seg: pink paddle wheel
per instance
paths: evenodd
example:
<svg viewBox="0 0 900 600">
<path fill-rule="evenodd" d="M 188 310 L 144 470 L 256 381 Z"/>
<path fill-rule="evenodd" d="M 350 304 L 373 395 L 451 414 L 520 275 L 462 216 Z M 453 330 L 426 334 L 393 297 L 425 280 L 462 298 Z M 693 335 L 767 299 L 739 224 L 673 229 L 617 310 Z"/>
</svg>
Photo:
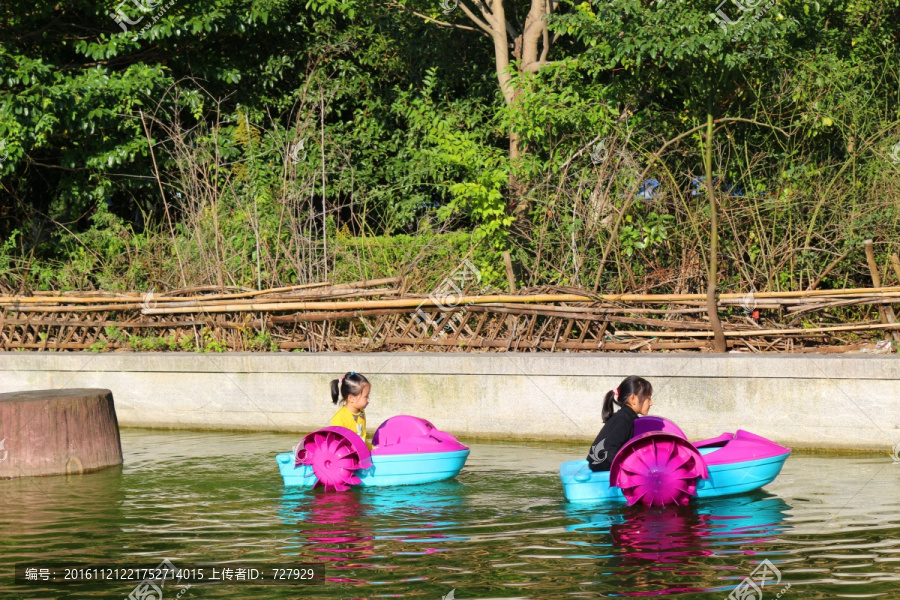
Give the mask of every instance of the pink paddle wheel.
<svg viewBox="0 0 900 600">
<path fill-rule="evenodd" d="M 346 491 L 352 486 L 362 482 L 355 474 L 356 470 L 371 467 L 370 453 L 365 443 L 355 432 L 343 427 L 330 426 L 308 434 L 297 448 L 295 459 L 295 468 L 304 465 L 311 466 L 317 480 L 315 487 L 324 487 L 325 491 Z"/>
<path fill-rule="evenodd" d="M 620 449 L 612 463 L 610 471 L 610 484 L 621 488 L 629 506 L 640 502 L 649 506 L 663 506 L 669 504 L 687 505 L 695 492 L 697 478 L 708 478 L 708 470 L 699 452 L 687 440 L 675 433 L 660 431 L 650 431 L 633 438 Z"/>
</svg>

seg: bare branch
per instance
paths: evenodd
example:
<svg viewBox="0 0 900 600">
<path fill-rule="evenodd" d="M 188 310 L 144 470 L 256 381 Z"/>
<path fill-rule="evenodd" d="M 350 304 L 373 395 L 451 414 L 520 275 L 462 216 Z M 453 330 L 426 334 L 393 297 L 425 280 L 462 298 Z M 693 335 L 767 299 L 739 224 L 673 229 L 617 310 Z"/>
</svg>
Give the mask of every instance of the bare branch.
<svg viewBox="0 0 900 600">
<path fill-rule="evenodd" d="M 440 21 L 411 9 L 408 7 L 397 2 L 392 1 L 387 3 L 390 6 L 399 8 L 435 24 L 442 26 L 483 33 L 474 28 L 459 24 Z"/>
<path fill-rule="evenodd" d="M 625 202 L 610 232 L 610 237 L 604 249 L 595 279 L 593 289 L 595 293 L 599 287 L 600 279 L 607 259 L 614 243 L 618 238 L 617 234 L 618 229 L 644 178 L 655 163 L 662 155 L 663 151 L 672 144 L 707 127 L 707 125 L 703 124 L 686 131 L 667 141 L 650 157 L 645 168 L 636 179 L 630 188 L 625 194 Z M 731 122 L 748 122 L 777 130 L 785 136 L 791 136 L 787 132 L 771 125 L 744 118 L 720 118 L 713 121 L 714 125 Z"/>
<path fill-rule="evenodd" d="M 472 21 L 479 27 L 490 35 L 495 35 L 495 30 L 493 26 L 493 16 L 485 5 L 481 2 L 476 3 L 485 19 L 480 18 L 464 3 L 460 1 L 459 6 L 468 17 Z"/>
<path fill-rule="evenodd" d="M 493 0 L 470 0 L 475 3 L 478 8 L 482 11 L 493 15 L 494 11 Z"/>
<path fill-rule="evenodd" d="M 766 127 L 778 132 L 787 137 L 791 137 L 791 134 L 784 130 L 780 128 L 774 126 L 768 123 L 765 123 L 750 119 L 734 117 L 730 117 L 732 118 L 720 119 L 715 120 L 715 123 L 734 122 L 746 122 L 764 127 Z"/>
</svg>

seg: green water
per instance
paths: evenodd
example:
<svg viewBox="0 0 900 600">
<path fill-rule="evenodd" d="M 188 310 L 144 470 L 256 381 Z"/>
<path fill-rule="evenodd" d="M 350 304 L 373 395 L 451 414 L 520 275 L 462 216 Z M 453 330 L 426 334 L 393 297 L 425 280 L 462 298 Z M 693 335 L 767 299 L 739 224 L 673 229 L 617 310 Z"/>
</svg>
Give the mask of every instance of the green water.
<svg viewBox="0 0 900 600">
<path fill-rule="evenodd" d="M 454 598 L 522 598 L 545 599 L 645 596 L 724 599 L 766 559 L 780 572 L 781 579 L 762 586 L 763 598 L 900 598 L 900 468 L 886 455 L 832 456 L 794 454 L 777 480 L 763 491 L 729 499 L 701 502 L 682 509 L 630 509 L 621 505 L 576 507 L 565 503 L 556 471 L 561 461 L 581 457 L 586 448 L 561 444 L 471 442 L 471 457 L 457 480 L 430 485 L 329 494 L 284 488 L 273 459 L 276 452 L 291 450 L 299 435 L 178 432 L 123 430 L 124 467 L 86 475 L 0 481 L 0 598 L 126 598 L 135 586 L 125 582 L 96 582 L 64 588 L 40 583 L 14 585 L 12 565 L 45 560 L 154 566 L 167 557 L 173 564 L 210 562 L 305 563 L 314 566 L 313 583 L 293 586 L 195 585 L 181 592 L 172 581 L 163 588 L 164 599 L 403 598 L 441 599 L 455 589 Z"/>
</svg>

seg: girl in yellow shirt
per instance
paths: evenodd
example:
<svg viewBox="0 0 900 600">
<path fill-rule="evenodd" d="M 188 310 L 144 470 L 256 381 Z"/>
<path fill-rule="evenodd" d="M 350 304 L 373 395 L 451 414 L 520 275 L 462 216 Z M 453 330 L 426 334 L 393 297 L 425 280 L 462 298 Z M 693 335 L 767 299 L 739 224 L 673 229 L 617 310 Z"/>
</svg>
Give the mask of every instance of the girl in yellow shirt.
<svg viewBox="0 0 900 600">
<path fill-rule="evenodd" d="M 331 426 L 338 426 L 347 428 L 360 436 L 371 450 L 372 446 L 366 439 L 366 420 L 364 410 L 368 404 L 371 385 L 363 375 L 353 372 L 349 372 L 343 377 L 331 381 L 331 392 L 333 403 L 341 405 L 330 421 Z"/>
</svg>

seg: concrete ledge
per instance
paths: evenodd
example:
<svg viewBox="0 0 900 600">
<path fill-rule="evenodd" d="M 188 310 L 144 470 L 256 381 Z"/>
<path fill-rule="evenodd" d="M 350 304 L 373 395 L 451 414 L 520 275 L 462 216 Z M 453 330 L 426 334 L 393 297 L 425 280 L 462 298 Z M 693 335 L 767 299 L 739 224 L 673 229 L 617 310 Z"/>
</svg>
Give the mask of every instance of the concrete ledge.
<svg viewBox="0 0 900 600">
<path fill-rule="evenodd" d="M 654 413 L 674 420 L 694 440 L 742 428 L 794 447 L 872 450 L 888 450 L 900 441 L 900 356 L 854 355 L 850 356 L 662 354 L 657 355 L 492 353 L 488 354 L 401 353 L 341 354 L 283 353 L 276 354 L 116 353 L 109 354 L 0 352 L 0 392 L 53 388 L 101 387 L 113 390 L 120 425 L 140 427 L 307 431 L 326 425 L 335 409 L 329 398 L 328 381 L 351 370 L 363 373 L 374 383 L 368 417 L 371 432 L 383 419 L 396 414 L 412 414 L 426 418 L 447 431 L 472 437 L 591 440 L 602 425 L 599 408 L 604 394 L 624 377 L 637 373 L 654 383 Z"/>
</svg>

